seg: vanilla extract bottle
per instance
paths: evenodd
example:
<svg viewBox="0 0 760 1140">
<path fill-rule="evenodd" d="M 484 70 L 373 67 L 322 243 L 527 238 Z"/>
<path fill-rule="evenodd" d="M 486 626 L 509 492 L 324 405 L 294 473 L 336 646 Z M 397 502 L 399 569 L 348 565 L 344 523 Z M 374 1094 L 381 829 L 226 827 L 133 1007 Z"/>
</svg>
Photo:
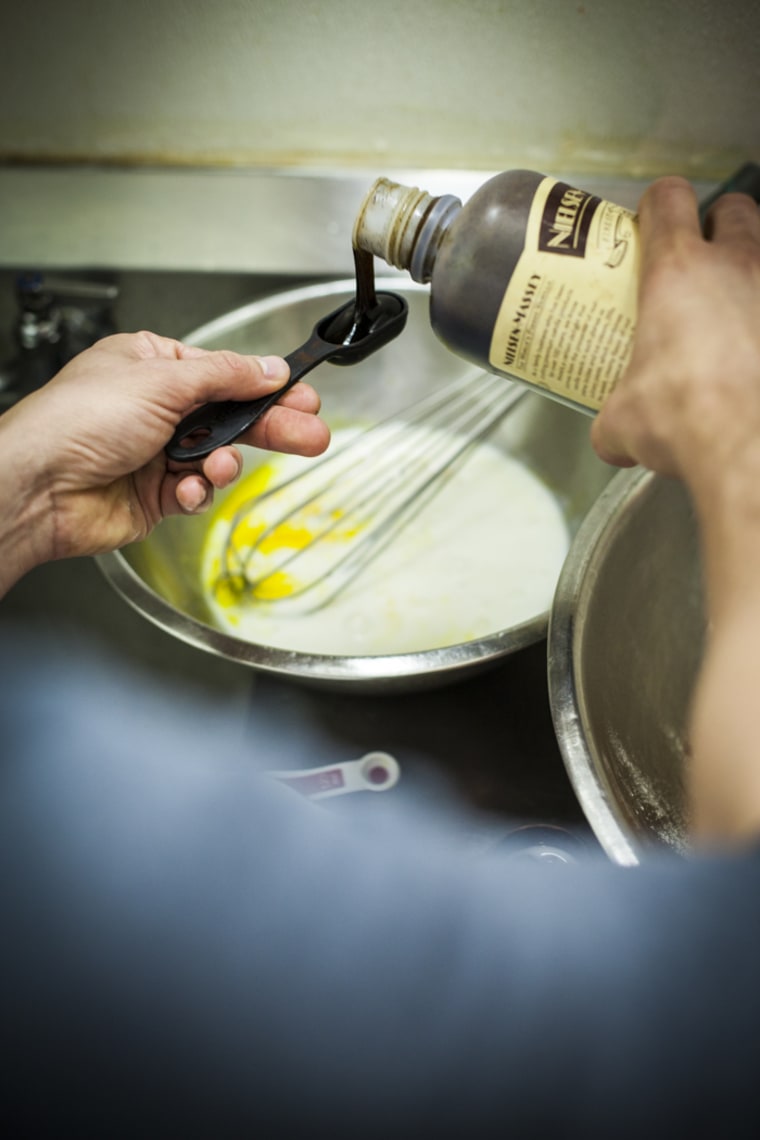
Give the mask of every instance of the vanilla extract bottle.
<svg viewBox="0 0 760 1140">
<path fill-rule="evenodd" d="M 430 285 L 430 322 L 437 336 L 451 351 L 489 370 L 530 384 L 559 400 L 593 415 L 599 409 L 629 360 L 636 317 L 639 241 L 637 218 L 631 211 L 555 179 L 531 171 L 517 170 L 500 173 L 481 186 L 465 204 L 452 195 L 433 196 L 425 191 L 380 178 L 370 188 L 359 209 L 353 229 L 353 247 L 408 272 L 415 281 Z"/>
</svg>

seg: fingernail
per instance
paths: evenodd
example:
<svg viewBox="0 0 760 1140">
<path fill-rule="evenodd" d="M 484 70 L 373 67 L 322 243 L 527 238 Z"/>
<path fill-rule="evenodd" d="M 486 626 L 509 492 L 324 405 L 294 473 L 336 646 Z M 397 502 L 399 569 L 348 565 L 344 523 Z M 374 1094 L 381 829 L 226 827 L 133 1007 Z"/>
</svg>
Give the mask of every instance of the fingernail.
<svg viewBox="0 0 760 1140">
<path fill-rule="evenodd" d="M 199 484 L 195 484 L 185 490 L 183 506 L 187 512 L 198 512 L 204 509 L 207 503 L 208 497 L 208 490 Z"/>
<path fill-rule="evenodd" d="M 256 357 L 259 363 L 264 376 L 271 379 L 281 378 L 285 378 L 287 367 L 282 357 L 271 355 Z"/>
<path fill-rule="evenodd" d="M 223 487 L 229 486 L 239 478 L 242 472 L 243 464 L 242 458 L 233 455 L 234 462 L 234 466 L 230 474 L 223 476 L 223 483 L 215 483 L 216 487 L 225 486 Z"/>
</svg>

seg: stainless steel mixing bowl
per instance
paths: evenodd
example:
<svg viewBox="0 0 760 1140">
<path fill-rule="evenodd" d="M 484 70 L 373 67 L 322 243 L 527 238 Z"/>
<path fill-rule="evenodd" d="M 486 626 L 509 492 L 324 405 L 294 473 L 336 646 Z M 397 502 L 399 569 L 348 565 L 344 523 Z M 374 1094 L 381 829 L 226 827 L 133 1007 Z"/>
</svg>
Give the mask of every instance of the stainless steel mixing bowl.
<svg viewBox="0 0 760 1140">
<path fill-rule="evenodd" d="M 496 663 L 505 655 L 546 636 L 549 612 L 527 613 L 520 623 L 508 629 L 496 629 L 487 637 L 428 651 L 379 656 L 333 656 L 288 651 L 244 640 L 215 627 L 202 590 L 199 572 L 200 552 L 208 525 L 207 517 L 166 519 L 147 540 L 98 559 L 102 570 L 118 592 L 144 616 L 173 635 L 202 649 L 292 680 L 325 687 L 358 686 L 377 691 L 432 687 L 453 681 Z M 402 408 L 430 390 L 472 371 L 472 366 L 446 351 L 429 328 L 427 288 L 392 278 L 377 285 L 406 295 L 411 312 L 403 335 L 362 363 L 347 369 L 324 365 L 308 378 L 320 391 L 324 419 L 334 428 L 352 420 L 370 423 Z M 529 394 L 499 428 L 491 441 L 531 468 L 555 494 L 572 535 L 610 476 L 610 469 L 596 459 L 588 443 L 589 419 L 543 396 Z M 186 341 L 210 348 L 222 347 L 245 352 L 288 352 L 305 339 L 318 319 L 354 296 L 354 282 L 345 280 L 288 291 L 242 307 L 188 334 Z M 472 566 L 472 588 L 477 590 L 477 566 Z"/>
<path fill-rule="evenodd" d="M 558 580 L 548 637 L 550 699 L 555 728 L 565 765 L 587 819 L 609 857 L 622 864 L 636 864 L 652 849 L 666 847 L 683 852 L 687 844 L 684 781 L 688 749 L 686 729 L 689 702 L 702 654 L 705 625 L 700 554 L 696 524 L 688 496 L 680 484 L 637 469 L 618 473 L 590 510 L 575 538 Z"/>
</svg>

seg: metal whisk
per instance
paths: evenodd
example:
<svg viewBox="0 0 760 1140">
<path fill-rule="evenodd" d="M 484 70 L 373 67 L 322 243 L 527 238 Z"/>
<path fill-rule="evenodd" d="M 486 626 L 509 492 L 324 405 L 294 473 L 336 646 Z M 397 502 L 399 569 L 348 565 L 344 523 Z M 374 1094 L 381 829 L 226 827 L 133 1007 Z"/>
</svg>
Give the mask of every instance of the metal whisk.
<svg viewBox="0 0 760 1140">
<path fill-rule="evenodd" d="M 522 386 L 478 370 L 371 427 L 357 433 L 300 472 L 242 504 L 230 522 L 223 555 L 223 579 L 236 595 L 278 605 L 278 612 L 308 613 L 332 601 L 449 480 L 477 443 L 485 438 L 527 392 Z"/>
</svg>

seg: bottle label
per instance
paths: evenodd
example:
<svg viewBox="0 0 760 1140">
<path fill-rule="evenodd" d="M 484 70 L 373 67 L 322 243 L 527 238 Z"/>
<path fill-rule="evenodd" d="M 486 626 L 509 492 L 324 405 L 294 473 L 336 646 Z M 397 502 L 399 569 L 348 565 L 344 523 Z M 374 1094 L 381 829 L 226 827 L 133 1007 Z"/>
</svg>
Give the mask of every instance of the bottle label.
<svg viewBox="0 0 760 1140">
<path fill-rule="evenodd" d="M 639 237 L 636 217 L 631 211 L 548 177 L 538 185 L 529 214 L 524 248 L 506 290 L 493 331 L 488 362 L 500 371 L 540 386 L 576 403 L 598 411 L 629 360 L 636 318 L 639 257 Z"/>
</svg>

